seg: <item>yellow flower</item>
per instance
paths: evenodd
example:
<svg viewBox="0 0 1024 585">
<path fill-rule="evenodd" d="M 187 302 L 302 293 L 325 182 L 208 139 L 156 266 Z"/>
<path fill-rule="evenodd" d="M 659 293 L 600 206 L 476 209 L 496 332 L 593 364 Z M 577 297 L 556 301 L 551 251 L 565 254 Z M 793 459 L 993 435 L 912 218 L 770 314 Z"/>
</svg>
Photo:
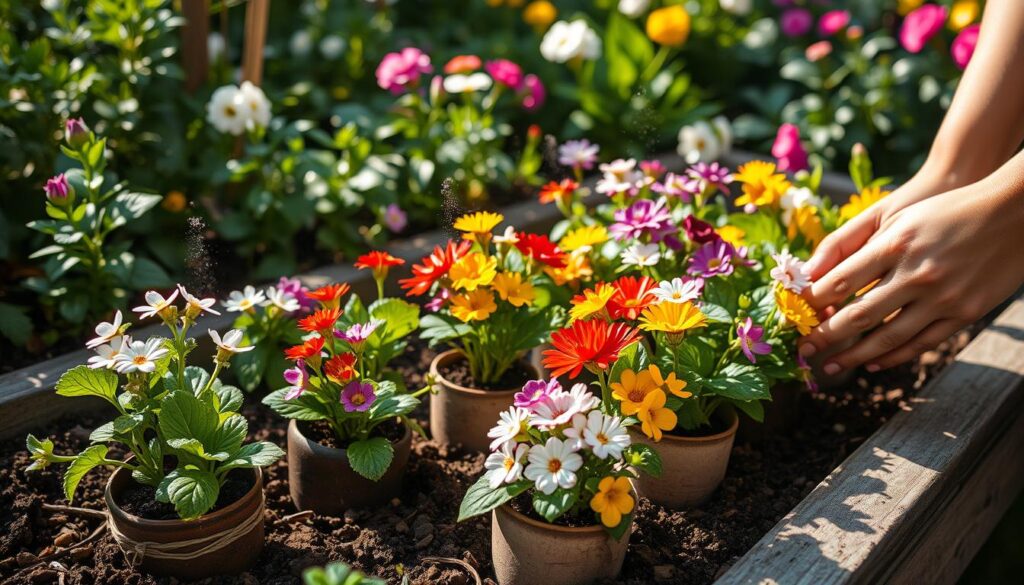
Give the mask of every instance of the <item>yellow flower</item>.
<svg viewBox="0 0 1024 585">
<path fill-rule="evenodd" d="M 619 400 L 622 413 L 627 416 L 635 415 L 640 409 L 643 402 L 649 393 L 660 390 L 649 369 L 638 372 L 626 368 L 622 373 L 619 381 L 610 383 L 613 398 Z"/>
<path fill-rule="evenodd" d="M 690 32 L 691 24 L 689 15 L 681 5 L 671 5 L 652 11 L 648 17 L 646 25 L 647 36 L 653 41 L 662 45 L 674 47 L 680 47 L 685 43 Z"/>
<path fill-rule="evenodd" d="M 680 303 L 662 302 L 645 309 L 641 315 L 639 327 L 646 331 L 659 331 L 668 334 L 670 343 L 678 343 L 681 339 L 682 334 L 691 329 L 703 327 L 707 325 L 707 317 L 691 302 Z"/>
<path fill-rule="evenodd" d="M 815 312 L 805 300 L 797 294 L 785 289 L 780 288 L 776 292 L 776 303 L 780 311 L 785 318 L 787 322 L 796 327 L 801 336 L 809 334 L 812 327 L 819 325 L 819 321 Z"/>
<path fill-rule="evenodd" d="M 742 194 L 736 201 L 737 206 L 742 206 L 751 203 L 759 207 L 765 206 L 776 207 L 781 199 L 782 195 L 792 186 L 784 174 L 775 174 L 776 167 L 774 163 L 763 161 L 751 161 L 739 167 L 738 172 L 734 175 L 734 179 L 742 184 Z"/>
<path fill-rule="evenodd" d="M 469 240 L 473 240 L 485 243 L 489 239 L 494 228 L 504 220 L 503 215 L 494 212 L 482 211 L 461 216 L 455 222 L 453 227 L 457 230 L 463 232 L 463 238 Z"/>
<path fill-rule="evenodd" d="M 689 398 L 693 396 L 691 392 L 683 390 L 687 385 L 687 381 L 677 378 L 675 372 L 670 372 L 668 377 L 663 377 L 657 365 L 651 364 L 648 369 L 651 375 L 653 382 L 659 387 L 680 398 Z"/>
<path fill-rule="evenodd" d="M 523 20 L 529 25 L 538 31 L 546 30 L 556 19 L 558 15 L 558 10 L 552 3 L 546 0 L 538 0 L 531 3 L 524 8 L 523 13 Z"/>
<path fill-rule="evenodd" d="M 594 225 L 577 228 L 569 232 L 559 240 L 559 247 L 564 251 L 572 252 L 579 249 L 592 248 L 597 245 L 607 242 L 609 238 L 608 230 L 602 225 Z"/>
<path fill-rule="evenodd" d="M 515 307 L 519 307 L 532 304 L 535 298 L 535 291 L 533 286 L 528 282 L 523 282 L 521 274 L 503 272 L 496 275 L 493 281 L 492 286 L 498 293 L 502 300 L 507 301 Z"/>
<path fill-rule="evenodd" d="M 557 286 L 562 286 L 582 280 L 588 279 L 594 274 L 588 257 L 584 254 L 574 252 L 568 256 L 566 266 L 562 268 L 557 268 L 546 266 L 544 270 L 552 279 Z"/>
<path fill-rule="evenodd" d="M 588 318 L 604 311 L 606 305 L 615 293 L 615 287 L 603 282 L 598 284 L 593 288 L 584 290 L 582 295 L 576 295 L 571 301 L 573 306 L 570 310 L 570 317 L 572 321 Z"/>
<path fill-rule="evenodd" d="M 666 401 L 666 394 L 660 390 L 655 390 L 645 397 L 636 414 L 641 423 L 641 430 L 648 437 L 657 442 L 661 440 L 663 432 L 674 428 L 679 420 L 676 413 L 665 407 Z"/>
<path fill-rule="evenodd" d="M 603 525 L 609 528 L 616 527 L 621 523 L 623 516 L 628 514 L 633 510 L 634 500 L 631 496 L 631 486 L 629 480 L 625 477 L 609 477 L 602 478 L 598 485 L 598 490 L 592 498 L 590 502 L 591 509 L 599 514 Z"/>
<path fill-rule="evenodd" d="M 898 0 L 898 12 L 901 16 L 905 16 L 923 4 L 924 0 Z"/>
<path fill-rule="evenodd" d="M 716 230 L 722 239 L 735 247 L 740 247 L 745 245 L 744 238 L 746 234 L 745 231 L 735 226 L 729 225 L 720 227 Z"/>
<path fill-rule="evenodd" d="M 858 194 L 851 195 L 848 203 L 843 205 L 840 209 L 840 220 L 847 221 L 855 217 L 877 202 L 889 195 L 890 191 L 884 191 L 879 187 L 867 187 Z"/>
<path fill-rule="evenodd" d="M 479 289 L 466 294 L 454 295 L 451 299 L 451 314 L 457 318 L 464 322 L 487 319 L 497 308 L 494 299 L 493 293 L 483 289 Z"/>
<path fill-rule="evenodd" d="M 951 30 L 959 31 L 975 22 L 981 11 L 979 2 L 976 0 L 957 0 L 951 7 L 948 25 Z"/>
<path fill-rule="evenodd" d="M 788 227 L 787 237 L 791 240 L 795 239 L 798 233 L 802 235 L 805 239 L 814 248 L 823 240 L 826 234 L 819 217 L 816 208 L 809 206 L 794 209 L 793 217 Z"/>
<path fill-rule="evenodd" d="M 167 193 L 162 202 L 162 206 L 164 209 L 173 213 L 177 213 L 182 211 L 187 207 L 188 202 L 184 194 L 179 191 L 175 190 Z"/>
<path fill-rule="evenodd" d="M 496 276 L 496 260 L 493 256 L 489 256 L 478 252 L 473 252 L 463 257 L 453 264 L 449 272 L 449 277 L 452 281 L 453 288 L 471 291 L 475 290 L 479 287 L 489 285 Z"/>
<path fill-rule="evenodd" d="M 486 0 L 488 6 L 493 7 L 497 7 L 501 6 L 504 2 L 504 0 Z"/>
</svg>

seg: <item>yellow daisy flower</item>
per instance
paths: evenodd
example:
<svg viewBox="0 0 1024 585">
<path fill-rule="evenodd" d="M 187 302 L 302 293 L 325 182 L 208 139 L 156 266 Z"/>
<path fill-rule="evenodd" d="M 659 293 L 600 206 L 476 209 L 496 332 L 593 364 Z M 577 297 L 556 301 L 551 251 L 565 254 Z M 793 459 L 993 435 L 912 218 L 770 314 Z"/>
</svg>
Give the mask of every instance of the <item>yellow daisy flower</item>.
<svg viewBox="0 0 1024 585">
<path fill-rule="evenodd" d="M 584 290 L 582 295 L 575 295 L 571 302 L 573 306 L 570 310 L 570 317 L 572 321 L 588 318 L 603 312 L 608 302 L 614 296 L 616 289 L 612 286 L 603 282 L 598 284 L 593 288 Z"/>
<path fill-rule="evenodd" d="M 453 227 L 457 230 L 463 232 L 463 238 L 469 240 L 484 242 L 488 241 L 494 228 L 504 220 L 504 216 L 498 213 L 486 211 L 482 211 L 464 215 L 458 218 L 454 223 Z"/>
<path fill-rule="evenodd" d="M 454 295 L 451 299 L 451 314 L 457 318 L 464 322 L 484 320 L 488 318 L 497 308 L 493 294 L 489 291 L 482 289 L 477 289 L 466 294 Z"/>
<path fill-rule="evenodd" d="M 564 251 L 572 252 L 579 249 L 590 248 L 607 242 L 609 238 L 608 230 L 602 225 L 594 225 L 577 228 L 567 233 L 559 242 L 559 247 Z"/>
<path fill-rule="evenodd" d="M 703 327 L 707 325 L 707 317 L 691 302 L 679 303 L 663 302 L 646 308 L 641 315 L 639 327 L 646 331 L 659 331 L 667 334 L 670 343 L 678 343 L 685 332 L 691 329 Z"/>
<path fill-rule="evenodd" d="M 593 270 L 586 254 L 576 252 L 569 255 L 566 259 L 566 266 L 562 268 L 557 268 L 546 266 L 544 270 L 552 279 L 557 286 L 563 286 L 567 284 L 589 279 L 593 274 Z"/>
<path fill-rule="evenodd" d="M 452 282 L 453 288 L 471 291 L 475 290 L 479 287 L 489 285 L 496 276 L 496 266 L 497 262 L 495 258 L 478 252 L 474 252 L 466 255 L 453 264 L 448 275 Z"/>
<path fill-rule="evenodd" d="M 533 286 L 528 282 L 523 282 L 522 275 L 518 273 L 511 273 L 503 272 L 496 275 L 492 283 L 492 287 L 496 290 L 501 298 L 516 307 L 532 304 L 535 298 L 535 291 Z"/>
<path fill-rule="evenodd" d="M 655 390 L 646 396 L 636 414 L 641 423 L 641 429 L 644 434 L 655 441 L 660 441 L 664 431 L 672 430 L 678 422 L 678 418 L 675 412 L 665 407 L 666 401 L 666 394 L 660 390 Z"/>
<path fill-rule="evenodd" d="M 745 245 L 744 239 L 746 232 L 738 227 L 730 225 L 726 225 L 716 229 L 717 232 L 722 239 L 735 247 L 740 247 Z"/>
<path fill-rule="evenodd" d="M 659 385 L 655 383 L 654 379 L 650 370 L 643 370 L 636 372 L 630 369 L 625 369 L 622 374 L 619 381 L 610 383 L 613 398 L 619 400 L 622 413 L 627 416 L 635 415 L 641 407 L 644 400 L 650 392 L 659 391 Z"/>
<path fill-rule="evenodd" d="M 840 219 L 845 222 L 855 217 L 890 194 L 890 191 L 884 191 L 879 187 L 869 187 L 862 190 L 860 194 L 851 195 L 849 202 L 840 208 Z"/>
<path fill-rule="evenodd" d="M 686 399 L 694 396 L 691 392 L 683 390 L 687 385 L 687 381 L 677 378 L 675 372 L 670 372 L 667 377 L 663 377 L 657 365 L 651 364 L 648 369 L 651 375 L 653 382 L 659 387 L 680 398 Z"/>
<path fill-rule="evenodd" d="M 776 292 L 776 303 L 780 311 L 785 318 L 787 322 L 796 327 L 801 335 L 806 335 L 810 333 L 811 329 L 820 323 L 815 312 L 805 300 L 797 294 L 785 289 L 780 288 Z"/>
<path fill-rule="evenodd" d="M 599 482 L 597 491 L 590 501 L 590 508 L 599 514 L 603 525 L 609 528 L 617 527 L 621 522 L 623 517 L 632 511 L 635 503 L 631 495 L 632 488 L 627 477 L 613 477 L 609 476 L 604 478 Z"/>
<path fill-rule="evenodd" d="M 980 3 L 976 0 L 958 0 L 951 6 L 948 24 L 950 29 L 956 31 L 960 31 L 976 21 L 981 12 Z"/>
<path fill-rule="evenodd" d="M 775 174 L 776 168 L 774 163 L 763 161 L 751 161 L 739 167 L 738 172 L 734 175 L 734 179 L 742 184 L 742 194 L 736 201 L 737 206 L 742 206 L 751 203 L 759 207 L 776 207 L 784 194 L 792 186 L 784 174 Z"/>
<path fill-rule="evenodd" d="M 524 8 L 522 16 L 524 21 L 539 32 L 546 30 L 556 19 L 558 15 L 558 10 L 550 1 L 544 0 L 537 0 L 529 4 Z"/>
<path fill-rule="evenodd" d="M 788 231 L 787 235 L 790 240 L 796 239 L 797 234 L 801 234 L 811 245 L 813 249 L 825 238 L 826 234 L 823 226 L 815 208 L 809 206 L 805 206 L 794 210 L 792 218 L 788 227 Z"/>
</svg>

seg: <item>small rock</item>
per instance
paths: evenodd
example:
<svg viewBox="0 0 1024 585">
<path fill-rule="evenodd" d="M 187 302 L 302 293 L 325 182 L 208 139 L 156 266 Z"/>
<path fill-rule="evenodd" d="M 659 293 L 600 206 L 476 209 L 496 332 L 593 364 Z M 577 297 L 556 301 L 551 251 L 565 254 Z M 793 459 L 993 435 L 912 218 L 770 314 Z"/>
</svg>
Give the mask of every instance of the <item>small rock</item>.
<svg viewBox="0 0 1024 585">
<path fill-rule="evenodd" d="M 57 582 L 59 575 L 58 571 L 46 568 L 39 568 L 32 572 L 29 577 L 31 582 L 43 584 L 53 583 Z"/>
<path fill-rule="evenodd" d="M 844 424 L 840 423 L 834 423 L 833 428 L 834 432 L 838 434 L 842 434 L 846 432 L 846 428 Z"/>
<path fill-rule="evenodd" d="M 92 556 L 94 551 L 92 545 L 88 545 L 76 548 L 71 550 L 71 556 L 73 560 L 78 561 L 82 561 Z"/>
<path fill-rule="evenodd" d="M 54 545 L 61 547 L 67 547 L 79 541 L 80 539 L 79 535 L 75 532 L 71 530 L 62 530 L 54 540 Z"/>
<path fill-rule="evenodd" d="M 886 400 L 892 401 L 897 400 L 903 397 L 903 389 L 898 389 L 891 390 L 885 393 Z"/>
<path fill-rule="evenodd" d="M 423 538 L 415 543 L 415 547 L 417 550 L 421 550 L 425 548 L 431 544 L 434 539 L 433 534 L 428 534 Z"/>
<path fill-rule="evenodd" d="M 82 441 L 87 441 L 91 434 L 91 430 L 85 428 L 80 425 L 77 425 L 68 431 L 68 435 L 72 438 Z"/>
<path fill-rule="evenodd" d="M 667 581 L 673 578 L 675 571 L 675 567 L 671 565 L 657 565 L 653 567 L 654 577 L 656 581 Z"/>
<path fill-rule="evenodd" d="M 360 531 L 356 526 L 349 524 L 350 525 L 345 525 L 333 531 L 332 535 L 340 539 L 347 540 L 355 539 L 359 535 Z"/>
<path fill-rule="evenodd" d="M 19 566 L 24 567 L 32 564 L 38 561 L 38 557 L 30 552 L 21 552 L 16 555 L 16 560 Z"/>
<path fill-rule="evenodd" d="M 418 541 L 428 535 L 432 535 L 434 530 L 434 526 L 428 522 L 418 522 L 414 524 L 414 532 L 413 537 Z"/>
<path fill-rule="evenodd" d="M 403 520 L 399 520 L 395 525 L 395 530 L 400 534 L 404 534 L 409 531 L 409 527 L 407 523 Z"/>
<path fill-rule="evenodd" d="M 343 516 L 344 520 L 347 524 L 353 524 L 356 522 L 358 515 L 354 510 L 348 509 L 350 510 L 346 510 Z"/>
<path fill-rule="evenodd" d="M 58 526 L 62 526 L 68 523 L 69 518 L 64 514 L 55 514 L 50 516 L 46 523 L 53 527 Z"/>
</svg>

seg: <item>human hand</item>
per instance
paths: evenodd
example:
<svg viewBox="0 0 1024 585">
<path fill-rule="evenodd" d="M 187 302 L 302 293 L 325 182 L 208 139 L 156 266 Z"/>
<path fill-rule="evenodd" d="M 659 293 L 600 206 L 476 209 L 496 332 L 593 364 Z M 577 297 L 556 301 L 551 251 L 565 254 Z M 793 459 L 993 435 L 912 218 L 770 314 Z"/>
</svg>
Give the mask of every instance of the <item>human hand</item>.
<svg viewBox="0 0 1024 585">
<path fill-rule="evenodd" d="M 807 358 L 871 331 L 864 339 L 827 360 L 823 370 L 830 376 L 867 362 L 869 371 L 895 366 L 932 348 L 959 329 L 981 317 L 1024 284 L 1024 203 L 1020 190 L 998 185 L 996 181 L 988 180 L 929 198 L 919 198 L 921 191 L 904 189 L 883 200 L 835 232 L 821 244 L 807 267 L 814 284 L 808 289 L 807 300 L 815 309 L 831 315 L 801 341 L 799 352 Z M 854 293 L 879 280 L 874 287 L 845 306 L 839 306 Z"/>
</svg>

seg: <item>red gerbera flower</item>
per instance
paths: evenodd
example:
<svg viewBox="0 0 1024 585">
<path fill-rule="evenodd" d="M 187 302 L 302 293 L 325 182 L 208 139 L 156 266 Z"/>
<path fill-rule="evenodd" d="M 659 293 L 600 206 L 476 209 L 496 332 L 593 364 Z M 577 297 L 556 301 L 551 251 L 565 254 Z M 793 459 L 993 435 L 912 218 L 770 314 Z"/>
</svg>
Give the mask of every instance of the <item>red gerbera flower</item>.
<svg viewBox="0 0 1024 585">
<path fill-rule="evenodd" d="M 457 242 L 449 241 L 444 249 L 437 245 L 432 254 L 423 258 L 420 264 L 413 264 L 412 269 L 413 276 L 399 281 L 400 286 L 407 291 L 407 296 L 417 296 L 427 293 L 435 281 L 445 276 L 454 263 L 468 253 L 473 242 L 466 240 Z"/>
<path fill-rule="evenodd" d="M 285 349 L 284 354 L 287 359 L 292 360 L 300 360 L 298 359 L 308 360 L 315 356 L 319 356 L 325 343 L 324 337 L 314 337 L 304 341 L 302 344 Z"/>
<path fill-rule="evenodd" d="M 348 381 L 356 377 L 357 373 L 354 367 L 356 360 L 355 354 L 351 353 L 342 353 L 331 358 L 324 363 L 324 371 L 328 379 L 340 384 Z"/>
<path fill-rule="evenodd" d="M 544 350 L 543 365 L 551 371 L 551 377 L 557 377 L 568 372 L 571 379 L 577 378 L 584 367 L 592 371 L 596 370 L 605 371 L 618 357 L 620 352 L 628 346 L 639 340 L 640 335 L 637 330 L 622 322 L 611 324 L 603 320 L 590 320 L 588 321 L 576 321 L 571 325 L 554 333 L 551 342 L 553 349 Z"/>
<path fill-rule="evenodd" d="M 402 265 L 406 264 L 404 260 L 393 256 L 387 252 L 383 251 L 373 251 L 366 254 L 359 256 L 354 266 L 358 269 L 367 269 L 380 270 L 388 267 Z"/>
<path fill-rule="evenodd" d="M 340 304 L 340 298 L 350 290 L 350 286 L 346 283 L 334 283 L 319 288 L 311 292 L 307 293 L 308 297 L 320 302 L 326 308 L 337 308 Z"/>
<path fill-rule="evenodd" d="M 644 308 L 651 304 L 655 299 L 651 291 L 655 288 L 657 283 L 647 275 L 639 279 L 634 276 L 622 276 L 611 285 L 615 288 L 615 292 L 607 305 L 610 316 L 614 319 L 621 319 L 636 320 Z"/>
<path fill-rule="evenodd" d="M 298 321 L 298 327 L 304 331 L 311 332 L 319 332 L 322 336 L 326 337 L 333 328 L 335 323 L 342 314 L 342 310 L 337 307 L 332 307 L 319 310 Z"/>
<path fill-rule="evenodd" d="M 544 204 L 563 201 L 574 193 L 579 188 L 579 184 L 575 181 L 567 178 L 559 182 L 552 181 L 543 186 L 539 193 L 540 202 Z"/>
<path fill-rule="evenodd" d="M 565 253 L 556 245 L 550 241 L 546 235 L 533 234 L 522 232 L 517 235 L 518 241 L 515 245 L 521 253 L 554 268 L 564 268 L 566 265 Z"/>
</svg>

